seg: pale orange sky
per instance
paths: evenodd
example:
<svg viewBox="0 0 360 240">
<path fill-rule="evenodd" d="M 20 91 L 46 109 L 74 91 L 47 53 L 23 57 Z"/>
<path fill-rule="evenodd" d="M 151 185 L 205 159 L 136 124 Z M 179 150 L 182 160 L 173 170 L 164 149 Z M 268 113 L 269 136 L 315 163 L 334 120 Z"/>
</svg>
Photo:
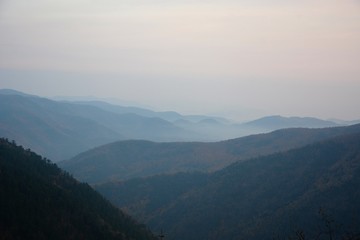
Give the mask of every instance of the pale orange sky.
<svg viewBox="0 0 360 240">
<path fill-rule="evenodd" d="M 61 0 L 1 0 L 0 8 L 0 88 L 10 87 L 43 95 L 92 95 L 114 97 L 141 102 L 162 110 L 170 109 L 188 113 L 211 112 L 239 112 L 243 109 L 257 109 L 260 114 L 273 114 L 343 118 L 348 119 L 360 118 L 358 107 L 360 85 L 360 2 L 353 0 L 284 1 L 280 0 L 231 1 L 203 0 L 194 1 L 132 0 L 119 1 L 111 0 Z M 86 88 L 74 88 L 70 86 L 84 84 Z"/>
</svg>

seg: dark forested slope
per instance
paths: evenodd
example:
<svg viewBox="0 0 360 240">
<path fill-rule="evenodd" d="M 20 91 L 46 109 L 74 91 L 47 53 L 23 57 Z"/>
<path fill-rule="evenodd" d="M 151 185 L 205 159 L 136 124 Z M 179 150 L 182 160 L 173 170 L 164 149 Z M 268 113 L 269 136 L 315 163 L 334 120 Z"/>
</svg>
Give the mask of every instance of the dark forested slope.
<svg viewBox="0 0 360 240">
<path fill-rule="evenodd" d="M 156 239 L 144 226 L 139 224 L 113 206 L 99 194 L 86 184 L 78 182 L 69 175 L 47 160 L 32 152 L 0 138 L 0 239 L 120 239 L 124 240 L 145 239 Z"/>
<path fill-rule="evenodd" d="M 317 129 L 307 129 L 303 128 L 278 130 L 271 133 L 255 135 L 240 138 L 226 141 L 210 143 L 199 143 L 195 142 L 181 143 L 158 143 L 146 141 L 121 141 L 102 146 L 83 153 L 67 161 L 59 162 L 60 166 L 74 175 L 78 179 L 92 184 L 104 182 L 111 180 L 120 180 L 166 173 L 174 173 L 182 171 L 215 171 L 237 161 L 259 156 L 287 150 L 328 138 L 348 133 L 360 132 L 360 124 L 347 127 L 340 127 Z"/>
<path fill-rule="evenodd" d="M 236 163 L 224 169 L 211 174 L 191 174 L 159 176 L 116 183 L 108 183 L 95 187 L 105 196 L 117 205 L 139 219 L 143 220 L 154 230 L 164 229 L 167 234 L 167 239 L 186 239 L 190 240 L 201 239 L 265 239 L 282 238 L 286 239 L 297 231 L 305 234 L 305 239 L 329 239 L 331 230 L 332 239 L 341 239 L 345 236 L 352 237 L 359 233 L 360 223 L 360 134 L 338 137 L 289 151 L 261 157 Z"/>
</svg>

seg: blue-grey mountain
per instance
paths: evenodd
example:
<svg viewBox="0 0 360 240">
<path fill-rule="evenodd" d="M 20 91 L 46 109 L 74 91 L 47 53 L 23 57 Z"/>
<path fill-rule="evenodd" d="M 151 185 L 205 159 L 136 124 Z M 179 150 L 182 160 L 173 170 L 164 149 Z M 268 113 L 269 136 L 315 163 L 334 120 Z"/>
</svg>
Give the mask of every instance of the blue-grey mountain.
<svg viewBox="0 0 360 240">
<path fill-rule="evenodd" d="M 226 239 L 230 240 L 241 239 L 257 240 L 272 239 L 359 239 L 360 235 L 360 133 L 340 136 L 305 146 L 300 148 L 235 163 L 222 170 L 209 174 L 200 173 L 167 175 L 161 175 L 144 178 L 134 179 L 123 182 L 111 182 L 96 186 L 98 190 L 115 204 L 133 216 L 146 223 L 155 231 L 163 229 L 169 240 Z"/>
<path fill-rule="evenodd" d="M 328 138 L 348 133 L 360 132 L 360 124 L 347 127 L 340 127 L 317 129 L 307 129 L 303 128 L 279 130 L 270 133 L 254 135 L 225 141 L 208 143 L 195 142 L 159 143 L 147 141 L 120 141 L 98 147 L 80 154 L 69 160 L 60 162 L 59 165 L 71 173 L 77 178 L 92 184 L 102 182 L 113 180 L 120 180 L 154 175 L 158 174 L 194 171 L 212 172 L 227 166 L 237 161 L 240 161 L 259 156 L 284 151 Z"/>
<path fill-rule="evenodd" d="M 292 117 L 272 116 L 268 116 L 262 118 L 245 123 L 244 122 L 244 126 L 250 127 L 258 129 L 270 130 L 274 130 L 286 128 L 302 127 L 307 128 L 320 128 L 337 126 L 338 124 L 332 121 L 323 120 L 315 118 L 307 117 Z"/>
<path fill-rule="evenodd" d="M 264 119 L 245 124 L 236 124 L 223 118 L 198 115 L 189 116 L 170 111 L 164 112 L 157 112 L 142 108 L 119 106 L 97 101 L 83 102 L 63 102 L 51 100 L 4 88 L 0 93 L 0 136 L 15 140 L 19 143 L 36 151 L 54 161 L 68 159 L 84 151 L 97 146 L 119 140 L 139 139 L 162 142 L 179 141 L 201 141 L 206 142 L 230 139 L 257 133 L 269 132 L 275 129 L 287 127 L 317 127 L 334 126 L 334 123 L 317 119 L 297 118 L 286 119 L 281 117 L 272 120 L 270 126 L 268 118 L 264 124 Z"/>
<path fill-rule="evenodd" d="M 0 94 L 0 136 L 15 140 L 26 147 L 33 149 L 43 155 L 56 161 L 69 158 L 83 151 L 87 150 L 96 146 L 122 139 L 147 139 L 157 141 L 183 140 L 189 137 L 190 133 L 160 118 L 153 118 L 143 117 L 132 113 L 118 114 L 104 110 L 100 108 L 89 105 L 84 105 L 53 101 L 48 99 L 6 91 L 6 94 Z"/>
</svg>

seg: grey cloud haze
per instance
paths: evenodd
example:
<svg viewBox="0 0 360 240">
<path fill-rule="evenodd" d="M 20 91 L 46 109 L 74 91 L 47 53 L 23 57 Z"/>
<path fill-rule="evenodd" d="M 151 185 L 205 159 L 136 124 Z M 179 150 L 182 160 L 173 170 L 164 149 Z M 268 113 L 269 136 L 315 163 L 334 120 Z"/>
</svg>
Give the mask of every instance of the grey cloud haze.
<svg viewBox="0 0 360 240">
<path fill-rule="evenodd" d="M 334 117 L 349 119 L 360 118 L 358 107 L 360 84 L 360 5 L 358 1 L 349 0 L 281 1 L 218 1 L 214 0 L 202 1 L 138 1 L 28 0 L 2 0 L 0 4 L 0 87 L 17 89 L 47 96 L 58 95 L 92 95 L 114 97 L 141 102 L 162 110 L 171 109 L 190 113 L 209 112 L 239 112 L 243 109 L 258 109 L 260 114 L 308 115 L 326 118 Z"/>
</svg>

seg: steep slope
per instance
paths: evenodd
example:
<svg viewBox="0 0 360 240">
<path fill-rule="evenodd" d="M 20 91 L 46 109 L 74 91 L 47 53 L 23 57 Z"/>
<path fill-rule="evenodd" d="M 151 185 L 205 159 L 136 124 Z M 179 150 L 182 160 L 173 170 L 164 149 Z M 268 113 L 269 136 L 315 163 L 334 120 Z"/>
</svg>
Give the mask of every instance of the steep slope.
<svg viewBox="0 0 360 240">
<path fill-rule="evenodd" d="M 61 170 L 55 165 L 35 154 L 3 139 L 0 140 L 0 238 L 9 240 L 14 239 L 129 239 L 156 239 L 144 226 L 139 224 L 113 206 L 86 184 L 81 183 L 72 178 L 69 174 Z"/>
<path fill-rule="evenodd" d="M 351 239 L 358 239 L 360 226 L 360 134 L 342 136 L 310 145 L 297 149 L 236 163 L 220 171 L 208 175 L 186 174 L 181 177 L 174 175 L 159 176 L 116 183 L 107 183 L 96 187 L 100 192 L 114 203 L 139 219 L 143 220 L 154 230 L 164 229 L 168 239 L 174 240 L 181 239 L 193 240 L 198 239 L 286 239 L 296 232 L 305 234 L 305 239 L 330 239 L 329 229 L 333 239 L 341 239 L 347 235 Z M 151 191 L 141 191 L 141 189 L 151 189 Z"/>
<path fill-rule="evenodd" d="M 255 135 L 226 141 L 211 143 L 198 143 L 194 142 L 182 143 L 157 143 L 145 141 L 121 141 L 102 146 L 80 154 L 72 159 L 60 162 L 60 166 L 71 173 L 77 178 L 92 184 L 114 180 L 129 179 L 135 177 L 142 177 L 165 173 L 174 173 L 182 171 L 213 171 L 218 170 L 236 161 L 247 159 L 249 158 L 287 150 L 331 137 L 347 133 L 360 132 L 360 125 L 353 125 L 355 126 L 318 129 L 293 129 L 279 130 L 271 133 Z"/>
</svg>

